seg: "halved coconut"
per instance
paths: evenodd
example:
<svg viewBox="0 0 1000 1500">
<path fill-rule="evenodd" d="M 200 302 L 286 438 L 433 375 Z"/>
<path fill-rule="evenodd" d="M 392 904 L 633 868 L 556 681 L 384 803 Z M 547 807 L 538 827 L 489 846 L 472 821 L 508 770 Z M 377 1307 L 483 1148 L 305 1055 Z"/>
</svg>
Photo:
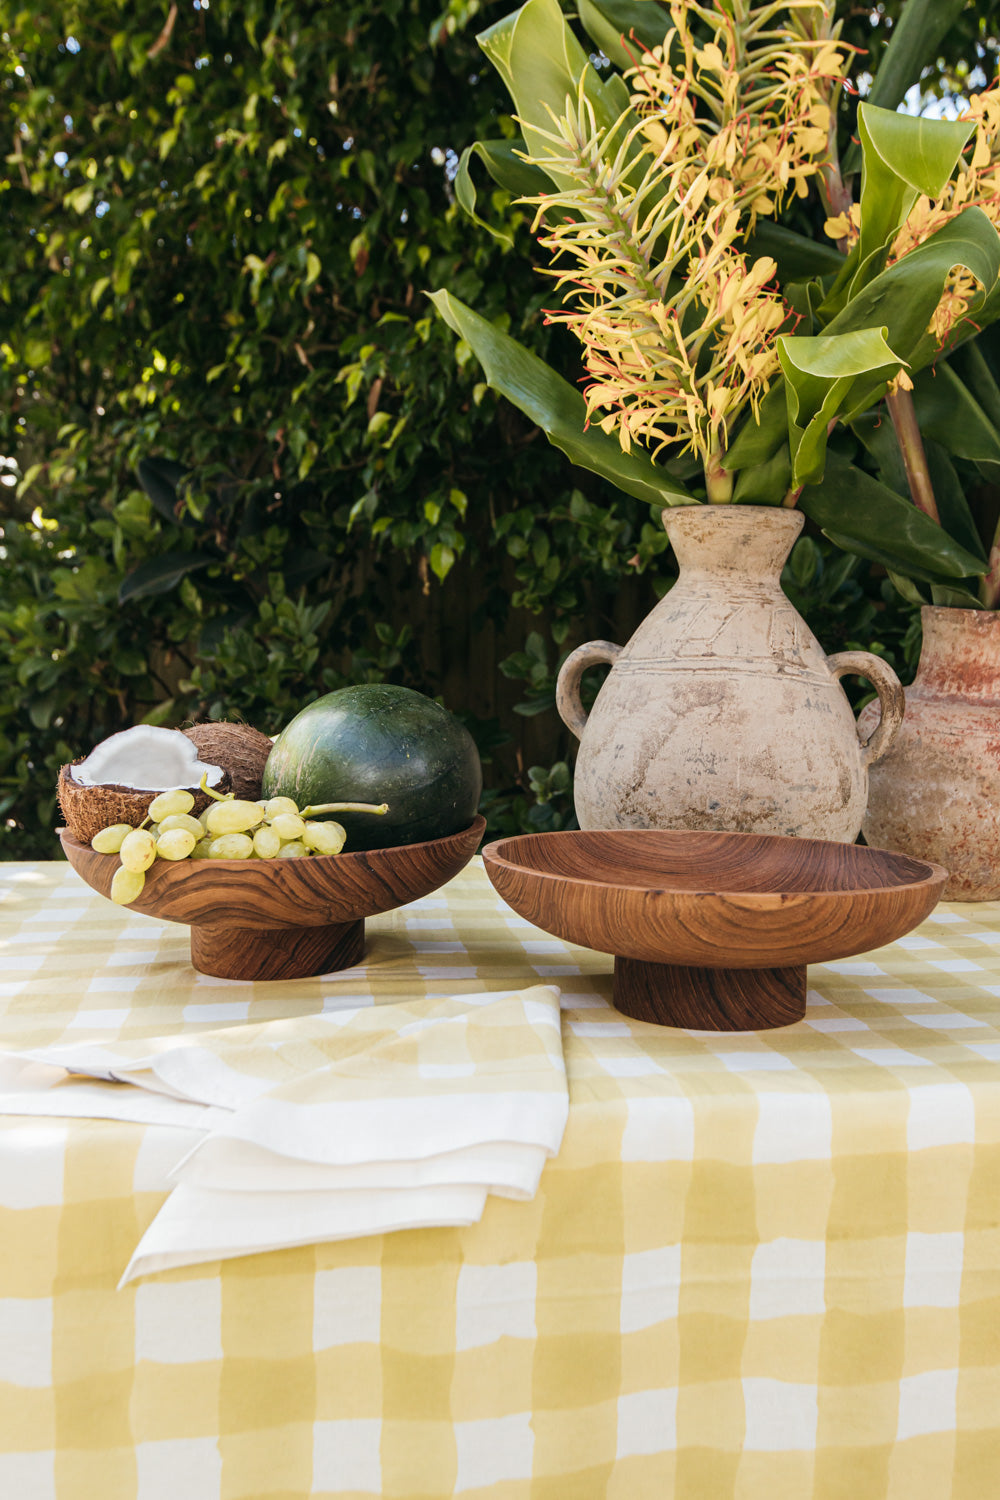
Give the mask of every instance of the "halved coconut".
<svg viewBox="0 0 1000 1500">
<path fill-rule="evenodd" d="M 181 732 L 143 724 L 115 734 L 99 744 L 89 755 L 61 768 L 57 787 L 60 806 L 69 831 L 80 841 L 89 844 L 95 833 L 112 824 L 127 823 L 137 828 L 147 816 L 149 805 L 160 792 L 175 789 L 189 790 L 195 799 L 194 813 L 201 811 L 211 800 L 200 788 L 202 777 L 213 790 L 222 794 L 230 789 L 230 778 L 223 767 L 201 759 L 197 746 Z"/>
<path fill-rule="evenodd" d="M 195 745 L 201 758 L 222 767 L 230 776 L 232 789 L 237 798 L 254 801 L 260 798 L 264 766 L 273 746 L 272 738 L 250 725 L 240 722 L 215 721 L 196 724 L 182 731 Z"/>
</svg>

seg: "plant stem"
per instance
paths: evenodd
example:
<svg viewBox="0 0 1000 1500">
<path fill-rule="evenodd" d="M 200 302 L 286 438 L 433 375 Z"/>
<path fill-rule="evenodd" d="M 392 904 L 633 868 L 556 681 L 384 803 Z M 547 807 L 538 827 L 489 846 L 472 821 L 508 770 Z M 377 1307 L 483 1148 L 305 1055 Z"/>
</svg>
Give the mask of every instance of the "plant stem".
<svg viewBox="0 0 1000 1500">
<path fill-rule="evenodd" d="M 308 806 L 301 811 L 299 815 L 304 818 L 339 811 L 350 811 L 365 812 L 382 815 L 389 811 L 389 806 L 386 802 L 378 805 L 359 802 L 342 801 Z"/>
<path fill-rule="evenodd" d="M 940 525 L 940 519 L 911 393 L 900 388 L 885 397 L 899 445 L 912 498 L 916 507 Z"/>
<path fill-rule="evenodd" d="M 200 790 L 216 802 L 222 802 L 234 800 L 235 794 L 231 792 L 222 795 L 207 785 L 207 771 L 203 773 L 199 783 Z"/>
<path fill-rule="evenodd" d="M 705 467 L 706 493 L 708 503 L 731 503 L 733 491 L 733 475 L 722 467 L 722 453 L 717 449 L 709 453 Z"/>
<path fill-rule="evenodd" d="M 832 111 L 834 123 L 830 126 L 830 144 L 828 148 L 828 155 L 820 174 L 820 191 L 830 217 L 838 217 L 842 214 L 849 215 L 853 200 L 853 195 L 843 179 L 836 141 L 836 113 Z M 849 239 L 845 234 L 836 241 L 837 249 L 846 256 L 849 249 Z"/>
<path fill-rule="evenodd" d="M 990 549 L 987 570 L 980 581 L 978 590 L 979 598 L 985 609 L 994 610 L 1000 605 L 1000 523 L 999 523 Z"/>
</svg>

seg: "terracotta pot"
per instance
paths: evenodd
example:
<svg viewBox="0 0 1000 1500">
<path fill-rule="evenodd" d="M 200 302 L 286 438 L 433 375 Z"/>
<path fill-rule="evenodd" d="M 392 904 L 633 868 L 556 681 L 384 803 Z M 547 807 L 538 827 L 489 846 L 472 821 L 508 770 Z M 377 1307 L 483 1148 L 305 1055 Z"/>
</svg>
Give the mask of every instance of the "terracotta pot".
<svg viewBox="0 0 1000 1500">
<path fill-rule="evenodd" d="M 890 752 L 872 775 L 868 810 L 862 827 L 870 845 L 900 850 L 943 865 L 950 873 L 944 899 L 983 901 L 1000 899 L 1000 615 L 993 612 L 928 606 L 922 609 L 923 643 L 914 684 L 905 688 L 906 718 Z M 870 704 L 864 709 L 859 722 L 870 731 L 878 722 L 878 705 Z"/>
<path fill-rule="evenodd" d="M 804 520 L 798 511 L 768 507 L 700 505 L 667 510 L 662 517 L 680 566 L 680 578 L 623 649 L 609 642 L 589 642 L 567 657 L 557 680 L 557 703 L 564 722 L 581 740 L 575 775 L 575 807 L 581 828 L 711 829 L 804 836 L 852 843 L 857 838 L 867 798 L 867 767 L 889 747 L 903 713 L 903 694 L 897 677 L 883 660 L 863 651 L 827 656 L 780 588 L 780 571 Z M 847 673 L 866 676 L 877 686 L 883 721 L 869 741 L 860 742 L 851 707 L 838 679 Z M 588 717 L 578 695 L 582 672 L 599 661 L 614 664 Z"/>
</svg>

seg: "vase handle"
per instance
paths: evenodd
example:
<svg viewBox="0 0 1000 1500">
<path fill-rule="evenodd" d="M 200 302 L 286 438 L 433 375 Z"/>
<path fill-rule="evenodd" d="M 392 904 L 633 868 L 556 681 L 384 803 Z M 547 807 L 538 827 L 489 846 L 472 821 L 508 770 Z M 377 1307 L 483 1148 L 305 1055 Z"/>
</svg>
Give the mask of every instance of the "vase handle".
<svg viewBox="0 0 1000 1500">
<path fill-rule="evenodd" d="M 846 651 L 827 657 L 827 664 L 836 679 L 846 675 L 857 675 L 867 678 L 876 689 L 881 709 L 880 720 L 867 740 L 861 740 L 862 762 L 866 767 L 876 761 L 888 751 L 902 723 L 905 707 L 904 691 L 897 674 L 885 660 L 872 653 L 864 651 Z"/>
<path fill-rule="evenodd" d="M 559 714 L 564 723 L 579 740 L 582 736 L 588 717 L 583 708 L 580 696 L 580 682 L 583 672 L 589 667 L 599 664 L 613 664 L 621 653 L 622 647 L 608 641 L 592 641 L 577 648 L 567 657 L 558 674 L 556 685 L 556 705 Z"/>
</svg>

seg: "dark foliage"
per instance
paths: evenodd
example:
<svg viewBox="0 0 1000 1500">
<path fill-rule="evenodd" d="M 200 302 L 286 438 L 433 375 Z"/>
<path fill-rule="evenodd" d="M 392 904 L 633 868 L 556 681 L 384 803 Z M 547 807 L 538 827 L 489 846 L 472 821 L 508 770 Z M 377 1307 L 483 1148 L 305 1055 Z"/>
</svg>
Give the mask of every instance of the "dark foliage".
<svg viewBox="0 0 1000 1500">
<path fill-rule="evenodd" d="M 647 508 L 570 469 L 518 415 L 487 392 L 474 359 L 429 309 L 423 290 L 445 285 L 560 367 L 560 346 L 538 316 L 545 289 L 530 267 L 526 235 L 509 254 L 458 212 L 450 186 L 458 151 L 478 136 L 514 133 L 501 87 L 466 26 L 477 0 L 417 0 L 141 3 L 95 0 L 85 6 L 28 4 L 8 15 L 0 47 L 0 107 L 9 148 L 0 189 L 0 553 L 0 856 L 53 856 L 56 767 L 138 719 L 177 726 L 196 717 L 242 717 L 272 733 L 313 697 L 351 680 L 395 680 L 439 697 L 468 721 L 487 762 L 485 805 L 493 830 L 563 826 L 571 817 L 570 741 L 551 706 L 558 656 L 593 635 L 625 638 L 670 580 L 661 530 Z M 829 625 L 828 650 L 855 639 L 898 654 L 908 617 L 885 610 L 877 580 L 835 564 L 826 543 L 810 541 L 794 580 Z"/>
</svg>

